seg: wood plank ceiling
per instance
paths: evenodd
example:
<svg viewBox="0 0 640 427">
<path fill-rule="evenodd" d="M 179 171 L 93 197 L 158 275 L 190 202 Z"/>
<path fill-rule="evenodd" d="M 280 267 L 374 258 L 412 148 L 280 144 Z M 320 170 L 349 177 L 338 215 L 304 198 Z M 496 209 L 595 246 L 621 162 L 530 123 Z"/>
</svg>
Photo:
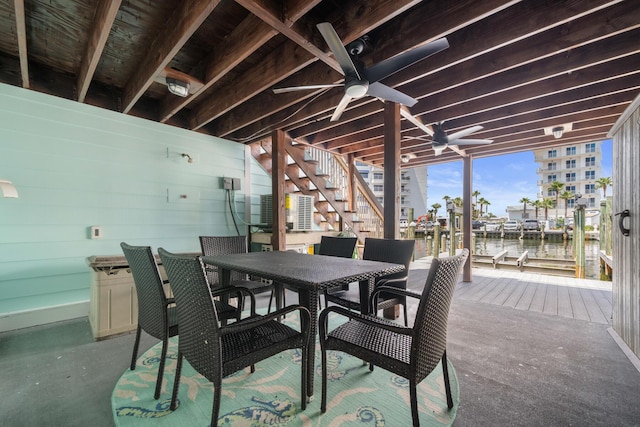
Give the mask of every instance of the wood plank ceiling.
<svg viewBox="0 0 640 427">
<path fill-rule="evenodd" d="M 365 35 L 369 41 L 360 58 L 367 66 L 445 36 L 450 47 L 384 79 L 383 83 L 419 100 L 409 114 L 427 125 L 443 121 L 450 133 L 478 124 L 485 128 L 469 137 L 493 139 L 493 145 L 464 146 L 435 157 L 430 136 L 407 119 L 402 122 L 402 154 L 416 154 L 403 168 L 458 160 L 465 153 L 477 158 L 553 146 L 601 140 L 640 90 L 640 2 L 632 0 L 548 0 L 544 1 L 472 0 L 445 1 L 377 0 L 357 1 L 341 0 L 0 0 L 0 82 L 22 87 L 244 143 L 269 139 L 274 129 L 283 129 L 295 140 L 383 166 L 383 102 L 370 96 L 352 101 L 338 122 L 328 120 L 345 92 L 343 87 L 273 94 L 274 87 L 343 82 L 344 77 L 315 24 L 330 22 L 345 45 Z M 168 93 L 164 78 L 173 77 L 191 82 L 190 95 L 184 98 Z M 544 133 L 543 129 L 571 122 L 573 128 L 558 139 Z"/>
</svg>

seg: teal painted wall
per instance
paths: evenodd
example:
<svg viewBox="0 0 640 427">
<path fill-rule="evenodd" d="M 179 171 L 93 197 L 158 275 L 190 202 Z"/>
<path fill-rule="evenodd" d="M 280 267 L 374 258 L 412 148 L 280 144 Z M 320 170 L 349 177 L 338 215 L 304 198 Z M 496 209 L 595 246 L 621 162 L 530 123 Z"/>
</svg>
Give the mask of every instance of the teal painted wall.
<svg viewBox="0 0 640 427">
<path fill-rule="evenodd" d="M 240 144 L 15 87 L 0 84 L 0 179 L 12 180 L 19 193 L 19 199 L 0 198 L 0 319 L 3 314 L 87 301 L 89 297 L 90 276 L 86 258 L 92 255 L 121 255 L 120 242 L 149 245 L 178 252 L 199 251 L 198 236 L 204 234 L 232 235 L 236 233 L 221 184 L 222 176 L 241 178 L 243 190 L 265 195 L 271 191 L 271 180 L 252 158 L 249 163 L 251 171 L 245 171 L 245 147 Z M 236 195 L 234 204 L 238 217 L 245 218 L 245 196 Z M 102 226 L 102 239 L 90 240 L 89 231 L 92 225 Z M 181 153 L 188 153 L 195 161 L 189 164 Z M 252 208 L 252 221 L 257 221 L 258 208 Z M 250 186 L 244 185 L 245 176 L 250 176 Z M 246 228 L 239 224 L 241 235 Z"/>
</svg>

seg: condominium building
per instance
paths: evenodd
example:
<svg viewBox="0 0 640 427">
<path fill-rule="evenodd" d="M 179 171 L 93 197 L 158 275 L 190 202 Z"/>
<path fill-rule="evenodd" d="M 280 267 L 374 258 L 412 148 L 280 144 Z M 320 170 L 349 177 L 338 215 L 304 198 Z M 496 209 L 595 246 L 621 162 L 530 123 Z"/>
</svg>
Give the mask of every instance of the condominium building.
<svg viewBox="0 0 640 427">
<path fill-rule="evenodd" d="M 421 215 L 425 215 L 427 211 L 426 202 L 426 195 L 427 175 L 426 166 L 420 168 L 406 169 L 401 171 L 400 204 L 400 219 L 408 219 L 409 215 L 409 209 L 413 207 L 414 213 L 414 219 Z M 357 161 L 356 165 L 357 169 L 369 186 L 380 203 L 384 204 L 384 170 Z"/>
<path fill-rule="evenodd" d="M 575 194 L 580 194 L 587 202 L 587 209 L 598 209 L 601 197 L 600 191 L 596 187 L 596 180 L 601 178 L 601 167 L 602 159 L 601 142 L 591 142 L 534 150 L 535 161 L 538 165 L 538 199 L 549 198 L 555 201 L 556 193 L 551 187 L 553 182 L 558 181 L 565 185 L 561 192 L 565 190 Z M 568 216 L 572 218 L 575 198 L 565 200 L 559 199 L 557 209 L 560 217 L 564 217 L 566 205 Z"/>
</svg>

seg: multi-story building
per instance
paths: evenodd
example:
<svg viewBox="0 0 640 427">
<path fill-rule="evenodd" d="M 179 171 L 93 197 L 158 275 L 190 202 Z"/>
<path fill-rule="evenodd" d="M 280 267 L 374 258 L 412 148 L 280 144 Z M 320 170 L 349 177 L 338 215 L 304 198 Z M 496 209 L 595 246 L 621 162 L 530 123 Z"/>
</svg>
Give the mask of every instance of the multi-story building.
<svg viewBox="0 0 640 427">
<path fill-rule="evenodd" d="M 414 219 L 426 213 L 426 190 L 427 176 L 426 167 L 421 168 L 407 169 L 401 171 L 400 204 L 400 219 L 408 219 L 410 207 L 414 209 Z M 384 205 L 384 170 L 359 162 L 355 165 L 363 178 L 368 184 L 380 203 Z"/>
<path fill-rule="evenodd" d="M 601 197 L 600 191 L 596 187 L 596 180 L 601 178 L 601 167 L 602 159 L 601 142 L 591 142 L 534 150 L 535 161 L 539 166 L 537 170 L 538 178 L 538 199 L 549 198 L 555 200 L 556 193 L 551 187 L 552 183 L 556 181 L 563 183 L 564 187 L 561 192 L 565 190 L 575 194 L 580 194 L 587 202 L 587 209 L 598 209 Z M 575 199 L 558 199 L 558 205 L 553 212 L 559 217 L 564 217 L 566 206 L 568 216 L 572 218 Z"/>
</svg>

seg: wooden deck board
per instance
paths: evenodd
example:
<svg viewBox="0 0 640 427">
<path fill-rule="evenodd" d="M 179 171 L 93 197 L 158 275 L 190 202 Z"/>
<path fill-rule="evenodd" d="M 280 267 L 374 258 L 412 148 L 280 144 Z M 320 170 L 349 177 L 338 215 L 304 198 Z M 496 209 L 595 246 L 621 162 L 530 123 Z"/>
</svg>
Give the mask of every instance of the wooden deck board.
<svg viewBox="0 0 640 427">
<path fill-rule="evenodd" d="M 590 318 L 586 308 L 581 292 L 580 288 L 569 287 L 569 296 L 573 313 L 573 317 L 580 320 L 585 320 L 589 322 Z"/>
<path fill-rule="evenodd" d="M 513 271 L 473 268 L 472 273 L 472 282 L 459 282 L 453 297 L 476 302 L 497 305 L 541 313 L 547 315 L 559 316 L 603 324 L 611 324 L 612 302 L 611 282 L 536 274 Z"/>
<path fill-rule="evenodd" d="M 596 323 L 606 324 L 608 323 L 607 319 L 605 315 L 598 304 L 593 293 L 594 291 L 590 289 L 582 289 L 581 292 L 582 298 L 590 320 Z"/>
<path fill-rule="evenodd" d="M 554 315 L 558 315 L 558 287 L 553 285 L 547 285 L 547 291 L 543 311 L 544 314 Z"/>
</svg>

